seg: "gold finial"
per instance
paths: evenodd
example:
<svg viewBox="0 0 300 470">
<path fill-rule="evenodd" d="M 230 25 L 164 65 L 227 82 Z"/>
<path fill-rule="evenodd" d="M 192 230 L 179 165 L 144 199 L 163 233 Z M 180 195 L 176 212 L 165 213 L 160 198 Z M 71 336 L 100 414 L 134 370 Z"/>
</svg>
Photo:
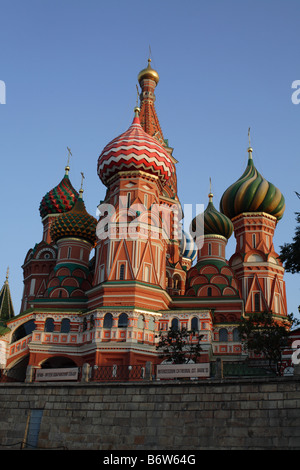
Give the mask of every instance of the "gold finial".
<svg viewBox="0 0 300 470">
<path fill-rule="evenodd" d="M 137 83 L 136 86 L 137 94 L 136 105 L 134 109 L 135 115 L 135 117 L 138 117 L 140 112 L 140 109 L 138 105 L 139 97 L 139 91 Z"/>
<path fill-rule="evenodd" d="M 252 158 L 252 152 L 253 150 L 251 146 L 250 135 L 250 126 L 248 129 L 248 134 L 249 146 L 248 148 L 249 158 Z"/>
<path fill-rule="evenodd" d="M 212 190 L 211 177 L 209 178 L 210 184 L 210 189 L 208 197 L 209 197 L 209 201 L 212 202 L 213 194 L 212 195 Z"/>
<path fill-rule="evenodd" d="M 84 174 L 85 173 L 81 172 L 81 186 L 79 192 L 80 193 L 79 197 L 82 198 L 83 188 L 83 181 L 85 178 Z"/>
<path fill-rule="evenodd" d="M 7 267 L 6 276 L 6 282 L 5 280 L 6 284 L 8 284 L 9 272 L 9 267 Z"/>
<path fill-rule="evenodd" d="M 65 168 L 65 174 L 68 175 L 70 168 L 69 166 L 70 158 L 72 155 L 71 151 L 69 147 L 67 147 L 68 153 L 67 166 Z"/>
</svg>

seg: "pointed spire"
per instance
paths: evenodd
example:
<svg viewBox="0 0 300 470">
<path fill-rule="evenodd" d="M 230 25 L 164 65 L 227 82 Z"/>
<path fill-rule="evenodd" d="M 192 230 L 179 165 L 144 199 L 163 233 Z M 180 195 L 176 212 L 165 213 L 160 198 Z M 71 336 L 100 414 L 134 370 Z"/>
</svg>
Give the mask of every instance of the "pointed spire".
<svg viewBox="0 0 300 470">
<path fill-rule="evenodd" d="M 155 100 L 155 94 L 154 92 L 159 80 L 159 76 L 157 72 L 151 67 L 151 60 L 149 56 L 148 62 L 148 66 L 139 73 L 138 78 L 139 83 L 141 88 L 140 101 L 140 112 L 139 116 L 141 125 L 145 132 L 151 136 L 156 138 L 161 145 L 165 145 L 163 133 L 158 119 L 154 104 Z"/>
<path fill-rule="evenodd" d="M 14 310 L 10 291 L 8 279 L 9 275 L 9 268 L 7 268 L 6 277 L 6 279 L 2 288 L 0 292 L 0 321 L 6 321 L 10 319 L 14 316 Z"/>
<path fill-rule="evenodd" d="M 70 169 L 69 163 L 70 161 L 70 158 L 72 155 L 71 151 L 69 147 L 67 147 L 68 153 L 67 165 L 66 165 L 65 170 L 65 174 L 67 177 Z"/>
<path fill-rule="evenodd" d="M 209 202 L 212 202 L 213 198 L 212 187 L 211 181 L 211 177 L 209 178 L 210 184 L 210 190 L 208 196 L 209 198 Z"/>
<path fill-rule="evenodd" d="M 249 159 L 252 159 L 252 155 L 253 149 L 251 146 L 250 135 L 250 126 L 248 129 L 248 135 L 249 145 L 248 149 Z"/>
</svg>

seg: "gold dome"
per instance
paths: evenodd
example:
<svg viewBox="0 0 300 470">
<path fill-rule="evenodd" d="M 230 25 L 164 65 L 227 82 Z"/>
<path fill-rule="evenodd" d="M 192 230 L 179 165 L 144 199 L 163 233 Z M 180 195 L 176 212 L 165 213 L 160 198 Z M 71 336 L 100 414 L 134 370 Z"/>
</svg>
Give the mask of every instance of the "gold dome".
<svg viewBox="0 0 300 470">
<path fill-rule="evenodd" d="M 155 81 L 156 83 L 157 84 L 159 80 L 159 76 L 157 72 L 151 67 L 151 60 L 149 57 L 148 62 L 148 66 L 139 73 L 138 78 L 139 84 L 144 79 L 151 79 Z"/>
</svg>

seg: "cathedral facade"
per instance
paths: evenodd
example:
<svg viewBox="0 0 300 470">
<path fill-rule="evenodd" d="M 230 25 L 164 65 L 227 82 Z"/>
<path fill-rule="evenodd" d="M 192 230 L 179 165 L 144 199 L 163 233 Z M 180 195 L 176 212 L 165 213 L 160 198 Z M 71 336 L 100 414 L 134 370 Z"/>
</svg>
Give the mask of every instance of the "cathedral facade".
<svg viewBox="0 0 300 470">
<path fill-rule="evenodd" d="M 250 144 L 248 150 L 248 163 L 242 176 L 224 191 L 218 210 L 210 192 L 205 210 L 192 221 L 189 234 L 182 230 L 182 209 L 178 194 L 175 159 L 161 128 L 155 108 L 155 91 L 159 78 L 149 59 L 147 67 L 139 73 L 140 105 L 135 108 L 130 127 L 106 145 L 98 159 L 97 173 L 106 190 L 105 200 L 100 203 L 98 220 L 86 212 L 82 187 L 78 191 L 71 185 L 69 164 L 61 181 L 43 197 L 39 207 L 43 231 L 42 240 L 27 252 L 23 265 L 24 283 L 21 311 L 18 315 L 2 314 L 1 344 L 1 367 L 8 369 L 31 366 L 35 369 L 78 367 L 88 364 L 93 368 L 109 365 L 142 365 L 149 361 L 157 365 L 161 361 L 156 347 L 160 331 L 185 328 L 198 331 L 202 336 L 202 360 L 212 363 L 218 358 L 226 360 L 240 360 L 244 355 L 237 328 L 241 318 L 255 312 L 270 312 L 279 319 L 287 316 L 284 269 L 273 244 L 274 231 L 284 212 L 284 199 L 280 191 L 256 170 Z M 231 235 L 237 240 L 235 252 L 227 261 L 226 246 Z"/>
</svg>

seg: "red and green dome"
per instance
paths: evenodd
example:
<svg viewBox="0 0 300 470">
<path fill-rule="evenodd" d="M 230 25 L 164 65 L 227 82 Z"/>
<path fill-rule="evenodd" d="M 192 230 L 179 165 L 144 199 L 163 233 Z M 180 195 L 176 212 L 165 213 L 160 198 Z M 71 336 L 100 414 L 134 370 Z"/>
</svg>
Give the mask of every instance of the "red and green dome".
<svg viewBox="0 0 300 470">
<path fill-rule="evenodd" d="M 63 178 L 59 184 L 48 192 L 43 198 L 40 204 L 39 210 L 42 218 L 46 217 L 47 215 L 64 213 L 71 210 L 75 203 L 78 197 L 78 192 L 74 188 L 71 183 L 68 174 L 68 166 L 66 172 Z"/>
<path fill-rule="evenodd" d="M 74 206 L 70 211 L 60 215 L 55 219 L 51 226 L 50 232 L 52 240 L 56 242 L 58 239 L 72 237 L 83 239 L 94 245 L 96 241 L 96 232 L 97 220 L 89 214 L 87 212 L 84 203 L 80 194 Z"/>
<path fill-rule="evenodd" d="M 220 208 L 221 212 L 231 219 L 240 214 L 246 212 L 264 212 L 273 216 L 279 220 L 282 218 L 285 208 L 285 200 L 279 189 L 265 179 L 256 169 L 252 157 L 252 148 L 248 149 L 249 155 L 248 164 L 242 176 L 225 191 L 220 202 Z"/>
<path fill-rule="evenodd" d="M 213 193 L 209 193 L 209 202 L 205 210 L 203 215 L 201 214 L 193 219 L 191 226 L 191 229 L 194 233 L 197 229 L 197 225 L 202 223 L 200 217 L 203 217 L 204 228 L 203 226 L 204 235 L 220 235 L 228 239 L 229 239 L 233 232 L 233 225 L 230 219 L 225 215 L 219 212 L 215 207 L 212 201 L 213 197 Z"/>
<path fill-rule="evenodd" d="M 140 170 L 158 176 L 163 185 L 166 183 L 172 175 L 173 167 L 170 157 L 166 151 L 157 140 L 145 132 L 141 126 L 137 110 L 136 110 L 134 119 L 128 130 L 110 142 L 103 150 L 99 157 L 97 171 L 100 178 L 103 184 L 107 185 L 110 178 L 121 171 L 133 171 Z"/>
</svg>

